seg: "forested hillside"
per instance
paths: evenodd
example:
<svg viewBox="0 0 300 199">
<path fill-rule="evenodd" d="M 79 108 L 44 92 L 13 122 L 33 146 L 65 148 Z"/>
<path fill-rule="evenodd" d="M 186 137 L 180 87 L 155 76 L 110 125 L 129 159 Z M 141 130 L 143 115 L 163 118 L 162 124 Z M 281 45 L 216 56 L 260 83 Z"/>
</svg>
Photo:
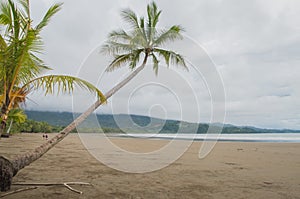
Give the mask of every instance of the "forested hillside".
<svg viewBox="0 0 300 199">
<path fill-rule="evenodd" d="M 148 116 L 128 115 L 121 114 L 119 115 L 112 115 L 100 114 L 96 116 L 90 116 L 84 123 L 80 125 L 80 128 L 84 129 L 87 131 L 95 131 L 95 129 L 104 128 L 106 132 L 122 132 L 121 129 L 135 133 L 149 133 L 153 132 L 168 133 L 193 133 L 197 132 L 199 134 L 203 133 L 207 133 L 209 125 L 203 123 L 199 124 L 184 122 L 173 120 L 165 120 L 154 118 L 146 117 Z M 72 113 L 68 112 L 56 112 L 34 111 L 26 111 L 28 118 L 32 120 L 46 122 L 54 126 L 65 126 L 69 124 L 78 114 L 73 115 Z M 242 127 L 231 125 L 225 124 L 222 133 L 290 133 L 299 133 L 300 131 L 284 129 L 279 130 L 277 129 L 264 129 L 253 127 Z M 219 128 L 220 124 L 211 125 L 215 128 Z M 97 118 L 98 122 L 95 122 Z"/>
</svg>

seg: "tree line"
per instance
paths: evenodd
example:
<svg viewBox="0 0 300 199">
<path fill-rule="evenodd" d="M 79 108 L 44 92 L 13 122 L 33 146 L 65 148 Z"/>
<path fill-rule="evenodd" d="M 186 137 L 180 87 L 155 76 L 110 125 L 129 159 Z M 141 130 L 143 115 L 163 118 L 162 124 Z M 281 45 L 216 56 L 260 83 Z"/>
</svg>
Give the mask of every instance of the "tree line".
<svg viewBox="0 0 300 199">
<path fill-rule="evenodd" d="M 11 126 L 10 133 L 17 133 L 21 132 L 32 133 L 45 133 L 58 132 L 64 127 L 50 125 L 49 123 L 45 122 L 41 122 L 28 119 L 23 123 L 15 123 L 15 124 Z"/>
</svg>

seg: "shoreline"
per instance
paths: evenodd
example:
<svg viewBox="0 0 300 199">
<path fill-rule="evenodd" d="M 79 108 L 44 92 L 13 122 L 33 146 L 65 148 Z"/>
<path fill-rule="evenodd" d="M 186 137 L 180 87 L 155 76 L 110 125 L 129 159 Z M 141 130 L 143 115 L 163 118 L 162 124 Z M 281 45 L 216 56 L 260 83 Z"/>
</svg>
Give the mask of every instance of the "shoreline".
<svg viewBox="0 0 300 199">
<path fill-rule="evenodd" d="M 168 140 L 176 140 L 204 142 L 242 142 L 254 142 L 277 143 L 300 143 L 300 133 L 285 133 L 287 134 L 279 133 L 268 133 L 246 134 L 146 134 L 143 133 L 139 134 L 104 134 L 108 137 L 113 137 L 133 139 L 137 139 Z M 95 133 L 88 133 L 92 135 L 98 135 Z M 83 135 L 86 133 L 82 133 Z"/>
</svg>

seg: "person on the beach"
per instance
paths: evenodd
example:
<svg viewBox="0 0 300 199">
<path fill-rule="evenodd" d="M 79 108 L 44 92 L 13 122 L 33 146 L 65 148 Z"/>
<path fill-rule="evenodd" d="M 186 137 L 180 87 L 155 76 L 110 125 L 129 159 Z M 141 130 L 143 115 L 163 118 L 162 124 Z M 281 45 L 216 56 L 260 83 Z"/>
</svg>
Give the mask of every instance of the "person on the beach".
<svg viewBox="0 0 300 199">
<path fill-rule="evenodd" d="M 48 140 L 48 136 L 47 133 L 44 133 L 43 135 L 43 139 L 44 139 Z"/>
</svg>

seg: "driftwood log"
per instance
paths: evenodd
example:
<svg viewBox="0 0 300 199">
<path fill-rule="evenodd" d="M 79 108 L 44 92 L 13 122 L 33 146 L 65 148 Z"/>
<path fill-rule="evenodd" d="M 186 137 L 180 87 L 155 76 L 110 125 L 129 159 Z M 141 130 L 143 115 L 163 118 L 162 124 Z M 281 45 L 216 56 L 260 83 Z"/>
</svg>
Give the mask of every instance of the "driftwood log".
<svg viewBox="0 0 300 199">
<path fill-rule="evenodd" d="M 0 195 L 0 199 L 1 198 L 14 194 L 19 193 L 24 191 L 33 190 L 31 189 L 36 189 L 39 187 L 26 187 L 28 188 L 24 188 L 9 192 L 8 192 L 4 194 Z"/>
</svg>

